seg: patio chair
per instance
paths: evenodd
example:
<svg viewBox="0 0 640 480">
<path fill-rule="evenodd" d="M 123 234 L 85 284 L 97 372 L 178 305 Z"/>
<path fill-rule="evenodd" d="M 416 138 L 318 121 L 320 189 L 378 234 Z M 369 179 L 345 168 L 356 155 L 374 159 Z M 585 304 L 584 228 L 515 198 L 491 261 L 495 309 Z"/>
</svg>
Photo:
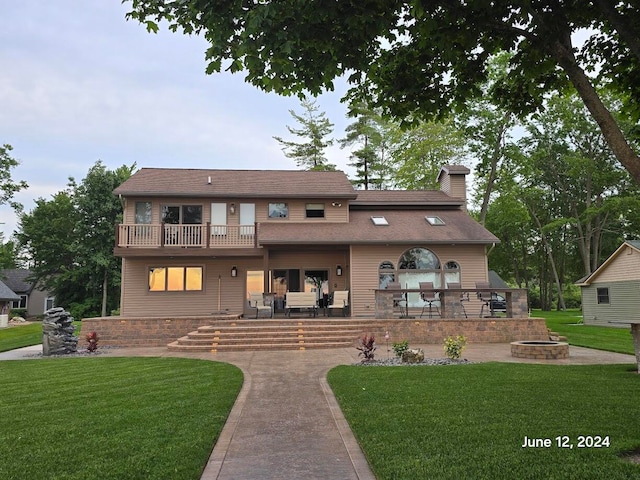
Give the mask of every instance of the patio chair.
<svg viewBox="0 0 640 480">
<path fill-rule="evenodd" d="M 490 311 L 490 316 L 493 316 L 493 313 L 491 309 L 491 302 L 495 297 L 495 293 L 491 291 L 491 286 L 489 282 L 476 282 L 476 286 L 477 292 L 476 294 L 478 299 L 482 302 L 482 306 L 479 315 L 481 319 L 483 316 L 484 308 L 488 307 Z"/>
<path fill-rule="evenodd" d="M 331 296 L 330 303 L 327 307 L 328 311 L 328 315 L 331 316 L 334 309 L 340 309 L 344 317 L 346 317 L 349 303 L 348 299 L 349 293 L 348 289 L 345 291 L 334 291 Z"/>
<path fill-rule="evenodd" d="M 469 293 L 467 292 L 460 292 L 459 301 L 460 302 L 454 305 L 457 307 L 459 306 L 462 310 L 464 314 L 465 318 L 468 318 L 464 304 L 465 301 L 469 301 Z M 461 289 L 461 283 L 457 283 L 453 282 L 451 283 L 447 283 L 447 288 L 450 289 Z"/>
<path fill-rule="evenodd" d="M 273 311 L 272 307 L 271 300 L 267 298 L 261 293 L 249 292 L 249 303 L 250 307 L 256 309 L 256 317 L 254 318 L 259 318 L 261 312 L 268 312 L 269 318 L 273 318 Z"/>
<path fill-rule="evenodd" d="M 421 298 L 425 303 L 423 306 L 420 316 L 421 319 L 425 310 L 428 306 L 428 318 L 432 318 L 432 312 L 434 307 L 437 312 L 438 316 L 442 317 L 441 316 L 438 306 L 434 303 L 438 301 L 437 293 L 434 290 L 433 282 L 419 282 L 420 294 Z"/>
<path fill-rule="evenodd" d="M 394 312 L 395 312 L 397 308 L 400 312 L 400 318 L 406 318 L 408 315 L 408 303 L 404 292 L 401 291 L 401 287 L 400 283 L 396 282 L 389 282 L 386 288 L 388 290 L 394 290 L 392 295 Z"/>
</svg>

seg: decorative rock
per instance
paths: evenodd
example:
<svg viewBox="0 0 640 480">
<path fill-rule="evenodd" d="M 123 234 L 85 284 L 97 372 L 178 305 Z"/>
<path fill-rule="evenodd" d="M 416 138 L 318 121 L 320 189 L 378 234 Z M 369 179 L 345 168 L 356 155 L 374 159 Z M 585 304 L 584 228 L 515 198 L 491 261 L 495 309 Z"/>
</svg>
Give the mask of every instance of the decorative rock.
<svg viewBox="0 0 640 480">
<path fill-rule="evenodd" d="M 402 362 L 407 363 L 421 363 L 424 359 L 424 353 L 422 349 L 408 349 L 402 353 Z"/>
<path fill-rule="evenodd" d="M 75 327 L 73 324 L 73 317 L 61 307 L 56 307 L 46 311 L 42 322 L 43 334 L 43 356 L 56 355 L 74 353 L 77 351 L 77 346 L 78 338 L 74 335 Z"/>
</svg>

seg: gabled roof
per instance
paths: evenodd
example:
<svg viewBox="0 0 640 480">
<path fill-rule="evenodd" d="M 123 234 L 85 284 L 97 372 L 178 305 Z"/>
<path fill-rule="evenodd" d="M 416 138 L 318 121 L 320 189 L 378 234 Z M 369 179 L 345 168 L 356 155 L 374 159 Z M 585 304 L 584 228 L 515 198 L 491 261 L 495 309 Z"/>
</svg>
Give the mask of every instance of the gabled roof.
<svg viewBox="0 0 640 480">
<path fill-rule="evenodd" d="M 356 199 L 350 202 L 350 206 L 355 208 L 378 207 L 382 207 L 386 206 L 393 208 L 400 206 L 451 206 L 458 207 L 464 204 L 463 199 L 454 198 L 439 190 L 358 190 Z"/>
<path fill-rule="evenodd" d="M 4 283 L 0 280 L 0 301 L 13 301 L 20 300 L 20 297 L 14 292 Z"/>
<path fill-rule="evenodd" d="M 27 279 L 32 275 L 33 271 L 26 269 L 4 269 L 0 271 L 0 281 L 4 282 L 12 291 L 21 294 L 29 294 L 33 289 L 34 283 Z"/>
<path fill-rule="evenodd" d="M 596 270 L 586 277 L 584 277 L 575 283 L 576 285 L 583 286 L 587 286 L 591 284 L 613 261 L 616 258 L 624 251 L 628 248 L 634 249 L 640 253 L 640 241 L 634 240 L 626 241 L 618 247 L 615 252 L 610 255 Z"/>
<path fill-rule="evenodd" d="M 346 223 L 337 223 L 325 224 L 313 222 L 298 223 L 290 222 L 262 222 L 259 226 L 260 243 L 265 245 L 288 244 L 398 244 L 416 243 L 447 244 L 488 244 L 499 243 L 499 239 L 492 234 L 462 210 L 446 210 L 425 209 L 421 210 L 356 210 L 350 212 L 350 221 Z M 376 226 L 371 220 L 371 216 L 385 216 L 389 225 Z M 425 218 L 426 215 L 439 217 L 444 221 L 444 225 L 430 225 Z"/>
<path fill-rule="evenodd" d="M 344 172 L 338 171 L 253 170 L 180 169 L 142 168 L 114 190 L 115 194 L 126 196 L 202 197 L 214 198 L 218 197 L 287 198 L 325 198 L 348 199 L 356 198 L 356 192 Z"/>
</svg>

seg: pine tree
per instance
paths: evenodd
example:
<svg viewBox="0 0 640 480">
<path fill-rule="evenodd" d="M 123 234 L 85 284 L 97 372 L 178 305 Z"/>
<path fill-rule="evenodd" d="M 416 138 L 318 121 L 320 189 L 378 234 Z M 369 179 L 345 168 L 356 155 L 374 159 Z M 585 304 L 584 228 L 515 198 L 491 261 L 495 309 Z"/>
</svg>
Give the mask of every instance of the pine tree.
<svg viewBox="0 0 640 480">
<path fill-rule="evenodd" d="M 298 167 L 306 170 L 327 171 L 336 170 L 336 165 L 328 163 L 324 153 L 325 149 L 333 144 L 333 139 L 327 138 L 333 131 L 333 125 L 326 117 L 324 112 L 317 113 L 319 108 L 314 101 L 305 98 L 300 102 L 304 110 L 303 115 L 297 115 L 294 110 L 289 111 L 293 118 L 302 126 L 298 129 L 286 126 L 290 133 L 307 140 L 300 143 L 285 140 L 280 137 L 273 136 L 283 147 L 282 149 L 286 157 L 294 159 Z"/>
</svg>

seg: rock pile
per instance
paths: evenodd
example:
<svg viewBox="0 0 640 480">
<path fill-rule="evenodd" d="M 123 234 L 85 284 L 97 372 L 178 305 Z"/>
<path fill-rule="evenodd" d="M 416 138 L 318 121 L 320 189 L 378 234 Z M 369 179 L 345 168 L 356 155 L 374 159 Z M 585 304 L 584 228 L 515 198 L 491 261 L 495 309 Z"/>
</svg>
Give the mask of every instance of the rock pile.
<svg viewBox="0 0 640 480">
<path fill-rule="evenodd" d="M 73 324 L 73 317 L 62 308 L 56 307 L 46 311 L 42 322 L 43 330 L 43 356 L 57 355 L 64 354 L 75 353 L 77 350 L 78 337 L 74 335 L 75 326 Z"/>
</svg>

